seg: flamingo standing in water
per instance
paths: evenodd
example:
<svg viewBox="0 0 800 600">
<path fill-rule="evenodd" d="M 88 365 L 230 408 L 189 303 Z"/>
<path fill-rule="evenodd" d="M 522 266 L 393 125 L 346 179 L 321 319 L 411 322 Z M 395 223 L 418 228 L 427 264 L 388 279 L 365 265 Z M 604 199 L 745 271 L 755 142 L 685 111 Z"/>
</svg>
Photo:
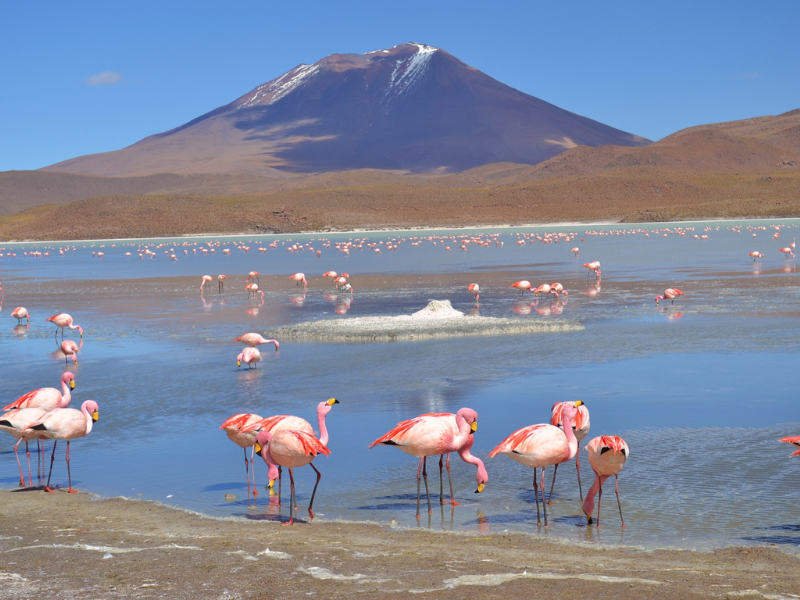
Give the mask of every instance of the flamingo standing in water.
<svg viewBox="0 0 800 600">
<path fill-rule="evenodd" d="M 213 279 L 210 275 L 203 275 L 200 287 L 200 290 L 203 291 L 206 284 L 206 283 L 210 283 Z"/>
<path fill-rule="evenodd" d="M 69 358 L 72 358 L 74 364 L 78 365 L 77 354 L 80 350 L 80 346 L 72 340 L 66 340 L 61 343 L 60 350 L 65 356 L 65 363 L 67 363 Z M 81 343 L 82 346 L 82 340 Z"/>
<path fill-rule="evenodd" d="M 520 290 L 522 296 L 526 290 L 530 291 L 532 290 L 532 286 L 530 282 L 526 280 L 521 280 L 512 284 L 509 288 L 516 288 Z"/>
<path fill-rule="evenodd" d="M 61 393 L 57 388 L 42 388 L 31 391 L 25 394 L 13 402 L 3 408 L 4 411 L 28 408 L 40 408 L 47 412 L 57 408 L 64 408 L 68 406 L 71 400 L 71 395 L 70 390 L 75 389 L 75 377 L 73 373 L 69 372 L 64 372 L 60 378 L 62 389 Z"/>
<path fill-rule="evenodd" d="M 764 255 L 758 251 L 754 251 L 749 253 L 748 252 L 748 256 L 752 257 L 754 262 L 758 259 L 763 259 Z"/>
<path fill-rule="evenodd" d="M 576 258 L 577 257 L 578 257 L 580 253 L 580 248 L 578 247 L 573 247 L 571 250 Z"/>
<path fill-rule="evenodd" d="M 550 284 L 551 289 L 551 293 L 554 293 L 556 300 L 562 293 L 566 298 L 568 295 L 568 291 L 564 290 L 563 285 L 557 282 Z"/>
<path fill-rule="evenodd" d="M 577 452 L 578 442 L 571 427 L 582 401 L 579 400 L 573 403 L 567 403 L 562 409 L 562 418 L 563 430 L 550 424 L 537 424 L 520 429 L 510 435 L 489 454 L 489 459 L 501 452 L 520 463 L 534 469 L 533 484 L 537 507 L 537 524 L 541 525 L 539 506 L 539 489 L 537 485 L 537 467 L 542 469 L 541 477 L 542 503 L 544 510 L 544 526 L 548 526 L 544 483 L 546 467 L 571 460 Z"/>
<path fill-rule="evenodd" d="M 793 437 L 785 437 L 779 440 L 780 442 L 789 443 L 794 445 L 800 448 L 800 436 Z M 796 450 L 798 451 L 793 452 L 790 456 L 800 456 L 800 450 Z"/>
<path fill-rule="evenodd" d="M 794 252 L 792 247 L 787 247 L 779 249 L 779 252 L 784 253 L 785 257 L 788 258 L 795 258 Z"/>
<path fill-rule="evenodd" d="M 225 290 L 224 289 L 224 282 L 227 278 L 228 277 L 224 274 L 219 274 L 217 280 L 218 278 L 218 292 L 220 293 Z"/>
<path fill-rule="evenodd" d="M 45 320 L 45 322 L 51 322 L 56 325 L 56 327 L 61 329 L 62 337 L 63 339 L 64 329 L 68 327 L 73 330 L 78 328 L 81 339 L 83 336 L 83 331 L 81 326 L 73 324 L 73 320 L 72 316 L 66 313 L 59 313 Z M 58 334 L 58 328 L 55 333 Z"/>
<path fill-rule="evenodd" d="M 257 284 L 253 283 L 247 283 L 245 288 L 249 293 L 249 297 L 254 297 L 260 293 L 262 299 L 263 301 L 264 295 L 263 291 L 259 290 Z"/>
<path fill-rule="evenodd" d="M 248 283 L 252 280 L 256 280 L 260 285 L 260 273 L 256 271 L 250 271 L 246 280 L 247 284 Z"/>
<path fill-rule="evenodd" d="M 289 276 L 289 279 L 296 281 L 296 285 L 301 285 L 301 283 L 303 287 L 307 287 L 307 282 L 305 278 L 304 273 L 299 272 Z"/>
<path fill-rule="evenodd" d="M 45 414 L 38 422 L 27 427 L 25 431 L 36 431 L 40 435 L 55 440 L 51 457 L 51 465 L 45 491 L 53 492 L 49 485 L 52 474 L 53 465 L 55 458 L 55 452 L 58 440 L 67 440 L 66 460 L 69 480 L 69 493 L 78 493 L 72 488 L 69 453 L 71 440 L 91 434 L 93 423 L 99 419 L 99 406 L 94 400 L 87 400 L 81 406 L 81 410 L 65 408 L 55 409 Z"/>
<path fill-rule="evenodd" d="M 291 415 L 277 415 L 262 419 L 244 427 L 242 431 L 248 433 L 253 432 L 254 435 L 261 431 L 269 431 L 274 434 L 280 431 L 299 431 L 314 435 L 315 433 L 310 423 L 302 418 Z M 326 417 L 334 405 L 341 403 L 335 398 L 331 398 L 318 404 L 317 409 L 317 417 L 320 435 L 319 439 L 323 445 L 328 446 L 329 436 L 326 424 Z M 278 495 L 278 504 L 280 504 L 281 493 L 282 469 L 278 466 L 278 480 L 279 484 Z M 273 493 L 271 487 L 269 493 Z"/>
<path fill-rule="evenodd" d="M 29 327 L 30 321 L 30 315 L 26 308 L 21 306 L 16 308 L 10 315 L 18 320 L 18 326 L 21 322 L 21 320 L 26 319 Z"/>
<path fill-rule="evenodd" d="M 671 303 L 674 304 L 674 299 L 680 296 L 685 296 L 685 293 L 678 289 L 671 288 L 667 288 L 662 295 L 655 296 L 655 302 L 658 306 L 659 300 L 663 300 L 667 299 L 671 300 Z"/>
<path fill-rule="evenodd" d="M 241 367 L 242 362 L 248 364 L 248 368 L 254 368 L 257 362 L 261 362 L 262 358 L 258 349 L 254 347 L 246 347 L 237 357 L 237 366 Z"/>
<path fill-rule="evenodd" d="M 593 273 L 594 273 L 596 279 L 601 277 L 600 262 L 598 261 L 592 261 L 581 265 L 588 269 L 587 278 Z"/>
<path fill-rule="evenodd" d="M 24 487 L 25 481 L 18 454 L 18 447 L 21 441 L 26 441 L 26 452 L 28 464 L 29 480 L 29 486 L 32 486 L 32 481 L 30 463 L 30 452 L 28 446 L 29 440 L 39 436 L 36 433 L 23 431 L 29 426 L 39 421 L 46 412 L 40 408 L 25 408 L 23 409 L 10 411 L 0 416 L 0 429 L 8 432 L 18 440 L 14 447 L 14 450 L 20 471 L 20 487 Z"/>
<path fill-rule="evenodd" d="M 580 472 L 579 460 L 580 452 L 580 441 L 586 437 L 590 429 L 590 418 L 588 409 L 585 404 L 581 402 L 575 417 L 572 423 L 572 428 L 578 443 L 577 450 L 575 455 L 576 461 L 577 478 L 579 485 L 579 491 L 581 502 L 583 499 Z M 565 402 L 556 402 L 551 409 L 551 425 L 561 428 L 563 430 L 562 414 L 565 405 L 575 403 Z M 548 504 L 552 504 L 552 495 L 557 473 L 558 464 L 555 464 Z"/>
<path fill-rule="evenodd" d="M 324 273 L 323 272 L 323 277 L 329 277 L 331 280 L 333 285 L 335 285 L 335 281 L 339 274 L 335 271 L 328 271 Z"/>
<path fill-rule="evenodd" d="M 234 415 L 223 422 L 219 429 L 224 430 L 229 439 L 244 449 L 248 495 L 250 492 L 250 472 L 252 469 L 253 496 L 257 496 L 258 492 L 256 487 L 253 463 L 256 432 L 254 431 L 250 432 L 244 431 L 248 426 L 263 419 L 260 415 L 248 413 Z M 248 466 L 247 448 L 251 448 L 250 461 Z"/>
<path fill-rule="evenodd" d="M 475 283 L 472 283 L 468 285 L 468 292 L 474 296 L 476 305 L 477 305 L 479 301 L 480 291 L 479 284 Z"/>
<path fill-rule="evenodd" d="M 398 423 L 397 426 L 370 444 L 369 448 L 379 444 L 397 446 L 404 452 L 420 458 L 417 474 L 417 506 L 416 517 L 420 519 L 420 472 L 424 480 L 429 513 L 432 513 L 427 477 L 427 457 L 446 454 L 454 451 L 459 452 L 464 460 L 478 466 L 477 482 L 478 486 L 476 493 L 481 493 L 489 479 L 482 461 L 468 454 L 471 460 L 467 460 L 460 450 L 471 446 L 471 436 L 477 429 L 477 414 L 474 410 L 464 407 L 454 415 L 450 413 L 436 413 L 424 414 L 409 420 Z M 451 421 L 454 417 L 457 426 L 454 431 Z"/>
<path fill-rule="evenodd" d="M 308 508 L 309 518 L 313 519 L 313 503 L 321 475 L 312 462 L 318 454 L 328 455 L 332 452 L 316 437 L 306 432 L 285 430 L 274 433 L 267 431 L 262 431 L 257 434 L 255 449 L 269 467 L 269 486 L 271 490 L 278 475 L 278 466 L 289 468 L 291 490 L 290 494 L 289 521 L 284 525 L 292 525 L 296 502 L 293 472 L 294 468 L 309 465 L 316 473 L 317 477 Z"/>
<path fill-rule="evenodd" d="M 595 480 L 583 504 L 583 510 L 587 517 L 588 524 L 592 524 L 592 515 L 594 507 L 594 497 L 598 494 L 598 511 L 596 527 L 599 527 L 600 516 L 600 507 L 602 496 L 602 486 L 606 479 L 612 475 L 615 476 L 615 488 L 622 525 L 625 528 L 619 496 L 618 475 L 629 456 L 629 447 L 622 438 L 617 436 L 600 436 L 591 440 L 586 447 L 589 457 L 589 461 L 595 473 Z"/>
<path fill-rule="evenodd" d="M 237 337 L 234 341 L 240 342 L 248 346 L 255 347 L 264 344 L 274 344 L 276 352 L 279 348 L 281 343 L 274 339 L 267 339 L 257 333 L 251 332 Z"/>
</svg>

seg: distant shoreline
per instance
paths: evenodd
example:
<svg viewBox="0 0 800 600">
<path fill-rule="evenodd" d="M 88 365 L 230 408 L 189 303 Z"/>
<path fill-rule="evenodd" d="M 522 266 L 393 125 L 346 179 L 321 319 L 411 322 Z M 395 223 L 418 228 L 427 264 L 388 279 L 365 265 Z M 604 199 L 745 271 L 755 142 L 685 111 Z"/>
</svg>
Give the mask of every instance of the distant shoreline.
<svg viewBox="0 0 800 600">
<path fill-rule="evenodd" d="M 562 222 L 488 225 L 484 224 L 454 227 L 420 226 L 401 228 L 387 228 L 336 230 L 331 229 L 299 231 L 291 233 L 215 233 L 177 234 L 173 236 L 83 239 L 71 240 L 66 239 L 46 240 L 12 240 L 0 241 L 4 245 L 16 244 L 37 245 L 60 244 L 79 244 L 155 242 L 184 240 L 188 238 L 213 239 L 220 238 L 240 238 L 269 237 L 286 238 L 299 235 L 330 235 L 365 234 L 370 233 L 387 234 L 403 232 L 446 231 L 466 231 L 480 229 L 507 229 L 589 227 L 605 227 L 619 225 L 627 229 L 636 229 L 661 225 L 681 226 L 702 223 L 721 223 L 733 221 L 741 221 L 757 223 L 792 221 L 800 220 L 800 217 L 775 217 L 773 218 L 719 218 L 679 221 L 660 221 L 623 223 L 617 220 L 582 222 Z"/>
</svg>

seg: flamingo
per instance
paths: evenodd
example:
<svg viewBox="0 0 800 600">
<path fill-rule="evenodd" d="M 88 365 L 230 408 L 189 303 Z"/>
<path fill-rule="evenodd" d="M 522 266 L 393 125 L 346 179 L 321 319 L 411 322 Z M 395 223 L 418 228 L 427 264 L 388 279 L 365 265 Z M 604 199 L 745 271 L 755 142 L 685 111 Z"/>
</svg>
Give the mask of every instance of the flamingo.
<svg viewBox="0 0 800 600">
<path fill-rule="evenodd" d="M 273 343 L 277 352 L 281 344 L 275 339 L 267 339 L 257 333 L 249 332 L 237 337 L 234 341 L 240 342 L 248 346 L 255 347 L 259 345 Z"/>
<path fill-rule="evenodd" d="M 548 284 L 542 284 L 541 286 L 537 287 L 534 291 L 534 296 L 538 296 L 538 294 L 547 294 L 551 293 L 551 286 Z M 557 298 L 557 293 L 556 296 Z"/>
<path fill-rule="evenodd" d="M 260 279 L 259 277 L 260 273 L 256 271 L 250 271 L 246 280 L 246 282 L 250 283 L 249 282 L 254 279 L 258 281 L 259 285 L 260 283 Z"/>
<path fill-rule="evenodd" d="M 573 247 L 571 250 L 576 258 L 580 253 L 580 248 L 578 247 Z"/>
<path fill-rule="evenodd" d="M 794 252 L 792 247 L 787 247 L 779 249 L 779 252 L 785 253 L 784 254 L 786 258 L 792 257 L 790 258 L 795 258 Z"/>
<path fill-rule="evenodd" d="M 329 277 L 331 280 L 333 285 L 335 285 L 335 281 L 339 274 L 335 271 L 328 271 L 324 273 L 323 272 L 323 277 Z"/>
<path fill-rule="evenodd" d="M 263 301 L 264 293 L 258 289 L 258 285 L 254 283 L 250 283 L 245 285 L 244 289 L 248 291 L 250 296 L 254 296 L 260 294 Z"/>
<path fill-rule="evenodd" d="M 65 362 L 66 364 L 71 356 L 74 364 L 78 365 L 77 354 L 80 350 L 80 348 L 77 343 L 72 340 L 66 340 L 61 343 L 60 350 L 65 356 Z"/>
<path fill-rule="evenodd" d="M 353 293 L 353 288 L 351 284 L 349 283 L 345 283 L 340 289 L 340 291 L 347 293 L 349 292 L 351 295 L 351 298 Z M 349 305 L 348 303 L 348 307 L 349 309 Z"/>
<path fill-rule="evenodd" d="M 566 403 L 562 410 L 563 430 L 548 424 L 532 425 L 515 431 L 502 442 L 489 454 L 489 459 L 502 452 L 523 465 L 534 468 L 533 486 L 537 507 L 537 524 L 541 525 L 540 516 L 536 469 L 541 467 L 542 504 L 544 511 L 544 526 L 548 526 L 544 484 L 546 467 L 571 460 L 577 452 L 578 442 L 572 428 L 572 423 L 582 402 L 579 400 L 573 403 Z"/>
<path fill-rule="evenodd" d="M 51 322 L 56 325 L 56 327 L 61 329 L 62 337 L 63 339 L 64 330 L 65 328 L 78 329 L 82 339 L 83 335 L 82 327 L 73 324 L 73 320 L 72 316 L 66 313 L 59 313 L 45 320 L 45 322 Z M 58 328 L 55 333 L 58 334 Z"/>
<path fill-rule="evenodd" d="M 600 436 L 591 440 L 586 447 L 589 457 L 589 461 L 595 473 L 595 480 L 583 504 L 583 510 L 587 517 L 588 524 L 592 524 L 592 515 L 594 507 L 594 497 L 598 494 L 598 504 L 597 527 L 599 527 L 599 518 L 602 495 L 602 486 L 606 479 L 612 475 L 615 475 L 615 488 L 622 525 L 625 528 L 619 497 L 618 475 L 629 456 L 629 447 L 622 438 L 617 436 Z"/>
<path fill-rule="evenodd" d="M 667 299 L 671 300 L 671 303 L 674 304 L 674 299 L 680 296 L 685 296 L 685 293 L 678 289 L 672 288 L 668 288 L 664 291 L 663 295 L 659 295 L 655 297 L 655 301 L 658 306 L 659 300 L 663 300 Z"/>
<path fill-rule="evenodd" d="M 596 278 L 600 278 L 601 274 L 600 267 L 600 261 L 592 261 L 581 265 L 588 269 L 587 278 L 593 271 Z"/>
<path fill-rule="evenodd" d="M 520 280 L 511 285 L 510 288 L 516 288 L 520 290 L 522 296 L 526 290 L 531 291 L 532 287 L 531 283 L 526 280 Z"/>
<path fill-rule="evenodd" d="M 305 278 L 304 273 L 299 272 L 289 276 L 289 279 L 292 279 L 296 281 L 296 285 L 300 285 L 301 283 L 305 288 L 307 286 L 307 282 Z"/>
<path fill-rule="evenodd" d="M 556 298 L 562 293 L 565 297 L 568 296 L 568 291 L 564 290 L 563 285 L 558 282 L 550 284 L 551 289 L 551 293 L 554 293 Z"/>
<path fill-rule="evenodd" d="M 256 432 L 247 432 L 243 430 L 262 419 L 260 415 L 248 413 L 234 415 L 223 422 L 219 429 L 224 430 L 229 439 L 244 449 L 248 494 L 250 493 L 250 469 L 252 467 L 253 494 L 257 497 L 258 494 L 255 482 L 255 476 L 253 463 L 255 440 Z M 251 448 L 250 463 L 249 469 L 248 464 L 247 448 Z"/>
<path fill-rule="evenodd" d="M 32 481 L 30 465 L 30 452 L 28 448 L 28 441 L 39 436 L 23 431 L 29 426 L 39 421 L 46 411 L 40 408 L 26 408 L 24 409 L 10 411 L 0 416 L 0 429 L 8 432 L 18 440 L 14 447 L 14 450 L 20 471 L 20 487 L 24 487 L 25 482 L 18 454 L 18 447 L 20 442 L 24 440 L 26 443 L 26 453 L 28 462 L 29 482 L 28 486 L 32 486 Z"/>
<path fill-rule="evenodd" d="M 99 419 L 99 406 L 94 400 L 87 400 L 81 405 L 81 410 L 65 408 L 55 409 L 45 414 L 38 422 L 27 427 L 25 431 L 35 431 L 45 437 L 55 440 L 51 457 L 51 465 L 45 491 L 53 492 L 49 485 L 51 479 L 56 447 L 58 440 L 67 440 L 66 462 L 68 470 L 69 486 L 68 493 L 77 493 L 71 486 L 71 477 L 69 452 L 71 440 L 89 435 L 92 430 L 93 423 Z"/>
<path fill-rule="evenodd" d="M 220 292 L 224 291 L 224 282 L 227 278 L 228 277 L 224 274 L 219 274 L 217 280 L 218 278 L 218 292 Z"/>
<path fill-rule="evenodd" d="M 779 440 L 781 442 L 789 443 L 794 445 L 800 448 L 800 436 L 793 437 L 785 437 Z M 798 451 L 793 452 L 790 456 L 800 456 L 800 450 L 796 450 Z"/>
<path fill-rule="evenodd" d="M 763 259 L 764 255 L 761 253 L 757 251 L 753 251 L 748 254 L 748 256 L 753 257 L 753 260 L 755 263 L 756 259 Z"/>
<path fill-rule="evenodd" d="M 200 287 L 200 289 L 202 292 L 206 283 L 210 283 L 213 279 L 210 275 L 203 275 Z"/>
<path fill-rule="evenodd" d="M 21 306 L 16 308 L 10 315 L 18 320 L 18 326 L 21 322 L 21 320 L 26 319 L 29 326 L 30 322 L 30 315 L 26 308 Z"/>
<path fill-rule="evenodd" d="M 585 438 L 590 429 L 590 420 L 588 408 L 586 406 L 582 401 L 572 423 L 572 428 L 578 443 L 576 454 L 576 466 L 580 497 L 583 501 L 579 463 L 580 441 Z M 565 404 L 573 404 L 568 402 L 556 402 L 551 409 L 551 419 L 550 424 L 563 430 L 562 415 Z M 554 471 L 548 503 L 552 505 L 552 495 L 555 482 L 558 464 L 554 465 Z"/>
<path fill-rule="evenodd" d="M 448 454 L 453 451 L 459 451 L 470 443 L 471 434 L 477 431 L 477 414 L 474 410 L 464 407 L 455 414 L 449 413 L 434 413 L 426 414 L 398 423 L 396 427 L 371 443 L 368 447 L 371 448 L 378 444 L 397 446 L 405 453 L 420 457 L 417 475 L 417 506 L 416 517 L 420 519 L 420 471 L 424 479 L 429 513 L 432 513 L 427 480 L 427 456 Z M 482 462 L 478 461 L 477 488 L 476 493 L 481 493 L 489 479 Z M 452 426 L 451 418 L 455 420 L 456 428 Z"/>
<path fill-rule="evenodd" d="M 71 395 L 70 390 L 75 389 L 75 377 L 73 373 L 69 372 L 64 372 L 61 377 L 62 392 L 54 388 L 42 388 L 31 391 L 25 394 L 13 402 L 3 408 L 4 411 L 28 408 L 40 408 L 47 412 L 57 408 L 64 408 L 68 406 L 71 400 Z"/>
<path fill-rule="evenodd" d="M 476 283 L 472 283 L 468 285 L 468 292 L 474 296 L 475 296 L 475 301 L 476 305 L 477 305 L 479 301 L 480 291 L 479 285 Z"/>
<path fill-rule="evenodd" d="M 260 353 L 258 349 L 254 347 L 246 347 L 237 357 L 237 366 L 241 367 L 242 362 L 248 363 L 248 368 L 253 368 L 257 362 L 261 362 L 262 358 Z"/>
<path fill-rule="evenodd" d="M 291 486 L 289 511 L 290 519 L 285 525 L 292 525 L 296 502 L 293 472 L 294 468 L 309 465 L 318 474 L 308 509 L 310 519 L 314 519 L 313 510 L 313 503 L 321 475 L 312 462 L 318 454 L 328 455 L 332 452 L 318 439 L 308 432 L 284 430 L 274 433 L 267 431 L 262 431 L 257 434 L 256 439 L 255 451 L 259 453 L 269 468 L 269 489 L 271 490 L 278 475 L 278 466 L 289 468 Z"/>
<path fill-rule="evenodd" d="M 275 416 L 267 417 L 243 427 L 242 432 L 247 433 L 253 432 L 254 435 L 261 431 L 269 431 L 273 433 L 280 431 L 299 431 L 314 435 L 314 430 L 310 423 L 304 419 L 290 415 L 277 415 Z M 320 435 L 319 439 L 323 445 L 328 446 L 329 434 L 326 425 L 326 417 L 334 405 L 340 403 L 335 397 L 319 403 L 317 407 L 317 417 Z M 281 468 L 279 467 L 278 480 L 279 484 L 278 495 L 278 504 L 280 504 L 281 490 Z"/>
<path fill-rule="evenodd" d="M 341 290 L 343 286 L 347 284 L 347 278 L 343 275 L 340 276 L 334 279 L 334 282 L 337 288 Z"/>
</svg>

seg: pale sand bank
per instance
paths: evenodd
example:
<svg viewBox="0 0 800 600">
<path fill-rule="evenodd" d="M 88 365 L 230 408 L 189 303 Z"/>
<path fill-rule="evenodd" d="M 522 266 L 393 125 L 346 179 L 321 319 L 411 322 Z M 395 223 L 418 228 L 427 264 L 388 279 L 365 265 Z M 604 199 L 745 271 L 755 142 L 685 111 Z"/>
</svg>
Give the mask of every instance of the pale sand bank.
<svg viewBox="0 0 800 600">
<path fill-rule="evenodd" d="M 411 315 L 328 319 L 300 323 L 269 330 L 266 334 L 279 340 L 348 342 L 405 341 L 474 336 L 488 336 L 577 331 L 583 330 L 584 326 L 578 322 L 567 320 L 557 320 L 539 321 L 522 319 L 469 316 L 452 308 L 450 301 L 430 301 L 427 307 Z"/>
</svg>

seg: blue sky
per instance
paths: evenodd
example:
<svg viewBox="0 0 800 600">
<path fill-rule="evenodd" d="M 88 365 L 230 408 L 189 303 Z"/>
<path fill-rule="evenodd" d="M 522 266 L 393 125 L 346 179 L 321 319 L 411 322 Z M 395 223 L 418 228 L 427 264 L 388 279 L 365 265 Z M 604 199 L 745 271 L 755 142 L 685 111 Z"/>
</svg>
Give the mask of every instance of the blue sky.
<svg viewBox="0 0 800 600">
<path fill-rule="evenodd" d="M 331 53 L 362 53 L 411 41 L 437 46 L 504 83 L 570 111 L 655 140 L 688 126 L 779 113 L 800 107 L 800 2 L 789 0 L 774 2 L 511 1 L 477 2 L 442 0 L 386 2 L 376 1 L 257 0 L 218 2 L 171 0 L 129 2 L 30 2 L 4 3 L 0 28 L 0 63 L 2 70 L 0 101 L 0 171 L 37 168 L 79 155 L 119 149 L 153 133 L 170 129 L 228 102 L 300 63 L 312 63 Z"/>
</svg>

